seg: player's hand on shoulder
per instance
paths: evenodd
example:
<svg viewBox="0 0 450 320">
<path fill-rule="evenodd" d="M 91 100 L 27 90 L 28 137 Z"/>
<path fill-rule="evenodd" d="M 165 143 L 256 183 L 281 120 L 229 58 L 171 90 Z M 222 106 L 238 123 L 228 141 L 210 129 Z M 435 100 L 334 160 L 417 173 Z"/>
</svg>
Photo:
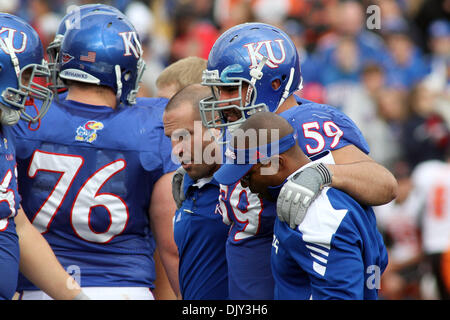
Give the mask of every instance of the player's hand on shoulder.
<svg viewBox="0 0 450 320">
<path fill-rule="evenodd" d="M 332 174 L 328 168 L 322 163 L 314 163 L 312 165 L 298 171 L 291 177 L 290 177 L 281 190 L 277 200 L 277 215 L 280 221 L 287 222 L 292 229 L 296 228 L 303 220 L 309 207 L 314 200 L 320 193 L 323 188 L 331 184 Z"/>
</svg>

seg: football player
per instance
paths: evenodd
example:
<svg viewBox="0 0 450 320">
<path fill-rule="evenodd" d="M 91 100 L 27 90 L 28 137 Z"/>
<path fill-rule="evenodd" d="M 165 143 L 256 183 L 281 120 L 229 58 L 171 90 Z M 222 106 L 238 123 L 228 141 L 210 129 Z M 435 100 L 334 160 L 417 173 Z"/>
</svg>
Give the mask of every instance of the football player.
<svg viewBox="0 0 450 320">
<path fill-rule="evenodd" d="M 106 12 L 115 13 L 123 19 L 129 21 L 127 17 L 119 10 L 115 7 L 104 4 L 85 4 L 87 5 L 73 6 L 69 12 L 62 18 L 54 39 L 47 48 L 47 52 L 49 60 L 48 64 L 51 74 L 51 81 L 48 87 L 54 92 L 56 99 L 64 99 L 67 94 L 67 88 L 63 81 L 59 78 L 59 70 L 58 59 L 62 41 L 65 33 L 70 28 L 75 28 L 79 27 L 81 18 L 86 15 L 93 12 Z M 175 294 L 171 288 L 160 259 L 159 257 L 158 250 L 155 250 L 154 256 L 156 269 L 156 274 L 155 289 L 153 292 L 156 299 L 176 299 Z M 153 103 L 151 99 L 143 98 L 136 98 L 136 104 L 139 105 L 152 107 Z M 166 97 L 164 96 L 158 95 L 158 97 Z M 206 59 L 205 61 L 205 68 L 206 66 Z"/>
<path fill-rule="evenodd" d="M 188 85 L 201 83 L 202 75 L 203 70 L 206 68 L 207 60 L 199 57 L 191 56 L 179 60 L 166 67 L 158 76 L 156 80 L 156 96 L 169 99 L 175 95 L 179 91 Z M 155 283 L 155 290 L 154 292 L 157 299 L 172 300 L 175 298 L 173 293 L 171 291 L 167 277 L 160 263 L 158 250 L 156 248 L 155 253 L 155 260 L 157 276 Z M 183 297 L 183 292 L 180 287 L 180 291 Z M 180 260 L 182 258 L 179 250 Z M 175 223 L 174 228 L 174 233 L 175 231 L 176 225 Z M 179 278 L 183 277 L 179 273 Z M 184 267 L 180 266 L 179 270 Z M 195 262 L 198 260 L 192 260 Z M 142 99 L 141 97 L 138 102 Z"/>
<path fill-rule="evenodd" d="M 381 234 L 377 230 L 375 214 L 370 206 L 362 206 L 345 193 L 334 188 L 325 187 L 308 209 L 308 214 L 296 229 L 291 229 L 287 223 L 276 219 L 272 244 L 272 267 L 275 284 L 274 299 L 292 299 L 312 300 L 334 299 L 350 299 L 354 300 L 377 299 L 381 276 L 387 264 L 388 256 Z M 276 196 L 271 189 L 281 184 L 290 176 L 294 176 L 304 168 L 314 164 L 303 152 L 297 142 L 297 133 L 284 118 L 273 113 L 261 112 L 249 118 L 233 134 L 229 147 L 235 157 L 229 159 L 214 174 L 214 178 L 223 185 L 233 186 L 240 180 L 241 185 L 264 198 L 276 200 Z M 250 133 L 254 133 L 256 141 L 250 141 Z M 323 157 L 315 161 L 325 162 Z"/>
<path fill-rule="evenodd" d="M 200 102 L 201 113 L 214 113 L 213 117 L 201 117 L 207 127 L 223 129 L 223 141 L 227 140 L 227 131 L 232 130 L 255 112 L 262 111 L 276 112 L 288 120 L 299 133 L 298 143 L 306 155 L 311 156 L 330 150 L 336 164 L 315 163 L 287 181 L 277 200 L 277 211 L 275 204 L 265 202 L 238 182 L 233 186 L 223 186 L 219 200 L 224 220 L 232 226 L 227 243 L 227 255 L 229 275 L 229 289 L 230 299 L 273 299 L 273 280 L 270 263 L 270 254 L 272 242 L 274 221 L 277 213 L 281 221 L 287 221 L 292 229 L 301 222 L 309 205 L 325 186 L 331 186 L 346 192 L 359 202 L 366 205 L 377 205 L 389 202 L 395 197 L 397 184 L 392 174 L 368 156 L 369 149 L 360 131 L 350 119 L 335 108 L 305 100 L 293 94 L 301 88 L 302 80 L 298 53 L 291 39 L 281 30 L 268 24 L 256 23 L 245 23 L 231 28 L 222 34 L 213 46 L 208 59 L 208 67 L 204 75 L 203 84 L 212 87 L 213 97 Z M 183 197 L 182 193 L 173 192 L 175 198 Z"/>
<path fill-rule="evenodd" d="M 0 189 L 0 299 L 11 299 L 15 292 L 19 273 L 19 269 L 27 278 L 55 299 L 88 299 L 59 263 L 45 240 L 33 226 L 19 207 L 21 199 L 17 189 L 16 172 L 15 145 L 12 130 L 13 126 L 18 124 L 20 119 L 30 122 L 35 122 L 42 118 L 47 111 L 52 99 L 52 92 L 43 85 L 50 74 L 43 58 L 43 51 L 42 44 L 37 33 L 27 22 L 11 14 L 0 13 L 0 122 L 1 126 L 0 135 L 0 151 L 2 158 L 0 165 L 1 182 Z M 35 101 L 41 101 L 41 107 L 34 116 L 25 111 L 26 106 L 31 104 Z"/>
<path fill-rule="evenodd" d="M 174 235 L 179 254 L 179 279 L 182 298 L 186 300 L 223 300 L 228 298 L 228 277 L 225 247 L 229 227 L 222 223 L 222 216 L 216 212 L 217 201 L 220 188 L 218 183 L 212 177 L 214 171 L 218 169 L 220 164 L 207 158 L 197 159 L 199 150 L 203 155 L 210 149 L 212 157 L 214 152 L 214 146 L 218 146 L 209 134 L 209 130 L 202 125 L 198 106 L 200 100 L 210 94 L 209 88 L 203 86 L 198 83 L 184 88 L 171 98 L 167 105 L 163 117 L 165 133 L 168 137 L 172 137 L 172 150 L 173 154 L 185 170 L 183 185 L 186 197 L 175 214 L 174 225 Z M 216 152 L 220 153 L 220 147 Z"/>
<path fill-rule="evenodd" d="M 438 298 L 444 300 L 450 300 L 450 267 L 449 263 L 450 245 L 450 207 L 449 203 L 450 189 L 450 142 L 447 142 L 445 150 L 445 160 L 431 160 L 425 161 L 416 166 L 411 175 L 413 187 L 408 200 L 412 201 L 413 205 L 410 211 L 417 224 L 421 225 L 421 237 L 423 253 L 427 261 L 431 267 L 431 271 L 436 281 L 438 294 Z"/>
<path fill-rule="evenodd" d="M 189 85 L 201 82 L 203 70 L 206 68 L 207 60 L 196 56 L 190 56 L 181 59 L 171 64 L 161 72 L 156 80 L 156 86 L 157 88 L 156 97 L 164 97 L 169 99 L 182 89 Z"/>
<path fill-rule="evenodd" d="M 136 97 L 145 65 L 142 59 L 142 50 L 136 30 L 125 18 L 113 12 L 96 11 L 81 16 L 78 27 L 70 28 L 65 32 L 58 57 L 59 76 L 68 88 L 67 97 L 54 102 L 47 116 L 39 125 L 39 130 L 32 131 L 23 126 L 17 128 L 19 183 L 24 200 L 23 208 L 35 227 L 45 236 L 62 265 L 73 274 L 90 297 L 94 299 L 153 299 L 152 289 L 155 276 L 153 253 L 156 244 L 173 289 L 178 296 L 178 257 L 171 224 L 175 205 L 171 196 L 171 172 L 177 168 L 170 160 L 171 141 L 164 136 L 162 114 L 167 99 L 146 99 L 151 106 L 136 105 Z M 20 284 L 23 299 L 47 299 L 48 297 L 22 278 Z"/>
</svg>

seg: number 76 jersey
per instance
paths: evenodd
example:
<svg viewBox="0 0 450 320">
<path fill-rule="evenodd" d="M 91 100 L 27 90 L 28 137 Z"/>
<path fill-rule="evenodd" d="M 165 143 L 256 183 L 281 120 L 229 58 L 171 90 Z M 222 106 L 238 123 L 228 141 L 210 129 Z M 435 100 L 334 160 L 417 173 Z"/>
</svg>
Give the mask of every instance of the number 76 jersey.
<svg viewBox="0 0 450 320">
<path fill-rule="evenodd" d="M 43 118 L 38 130 L 32 131 L 22 125 L 16 129 L 16 138 L 19 185 L 23 208 L 33 225 L 43 234 L 63 266 L 70 269 L 74 266 L 79 267 L 81 286 L 116 286 L 120 279 L 120 286 L 136 286 L 151 287 L 155 276 L 153 261 L 154 242 L 149 226 L 148 210 L 154 183 L 165 173 L 177 169 L 170 159 L 171 141 L 163 135 L 162 114 L 166 99 L 148 99 L 152 106 L 121 107 L 115 110 L 104 106 L 93 106 L 70 101 L 54 102 L 47 115 Z"/>
</svg>

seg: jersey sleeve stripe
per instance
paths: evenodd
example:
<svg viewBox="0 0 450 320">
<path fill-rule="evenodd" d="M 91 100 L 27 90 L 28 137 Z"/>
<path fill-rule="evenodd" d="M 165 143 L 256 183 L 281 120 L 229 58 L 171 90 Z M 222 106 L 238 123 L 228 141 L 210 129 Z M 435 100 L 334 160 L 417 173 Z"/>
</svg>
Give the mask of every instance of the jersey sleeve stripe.
<svg viewBox="0 0 450 320">
<path fill-rule="evenodd" d="M 315 254 L 310 252 L 310 255 L 315 259 L 323 263 L 324 264 L 328 263 L 327 262 L 327 260 L 326 259 L 319 256 Z"/>
<path fill-rule="evenodd" d="M 327 257 L 329 253 L 329 248 L 327 248 L 326 247 L 327 251 L 324 250 L 316 247 L 312 245 L 306 245 L 307 248 L 313 251 L 315 251 L 315 252 Z"/>
</svg>

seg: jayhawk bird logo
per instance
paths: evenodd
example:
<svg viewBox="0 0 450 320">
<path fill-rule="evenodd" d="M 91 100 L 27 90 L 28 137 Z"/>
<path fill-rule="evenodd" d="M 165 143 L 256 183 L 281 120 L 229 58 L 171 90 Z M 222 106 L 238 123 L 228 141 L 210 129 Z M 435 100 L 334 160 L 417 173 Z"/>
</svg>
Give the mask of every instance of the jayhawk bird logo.
<svg viewBox="0 0 450 320">
<path fill-rule="evenodd" d="M 76 131 L 76 135 L 75 140 L 78 141 L 88 142 L 90 143 L 94 142 L 97 138 L 97 132 L 98 130 L 102 130 L 104 127 L 103 123 L 96 121 L 87 121 L 83 126 L 79 126 Z"/>
</svg>

